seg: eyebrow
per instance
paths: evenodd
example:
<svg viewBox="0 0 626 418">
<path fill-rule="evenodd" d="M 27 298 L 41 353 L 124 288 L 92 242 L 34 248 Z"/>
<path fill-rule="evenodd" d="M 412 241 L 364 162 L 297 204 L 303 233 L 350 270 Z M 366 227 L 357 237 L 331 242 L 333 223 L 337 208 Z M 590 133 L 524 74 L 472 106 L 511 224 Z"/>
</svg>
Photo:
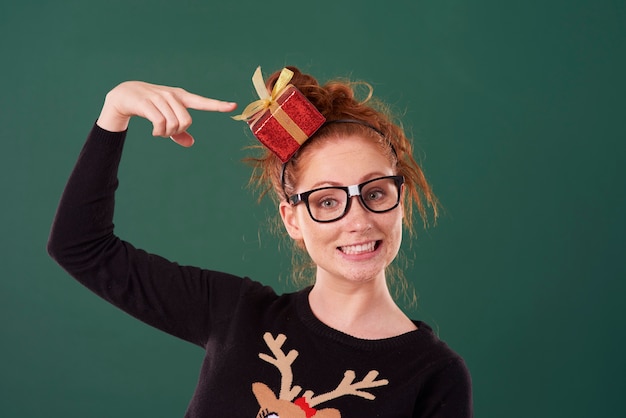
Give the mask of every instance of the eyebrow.
<svg viewBox="0 0 626 418">
<path fill-rule="evenodd" d="M 349 186 L 342 183 L 337 182 L 328 180 L 324 180 L 316 183 L 306 190 L 311 190 L 324 187 L 345 187 Z M 361 180 L 356 184 L 360 184 L 367 181 L 380 177 L 385 177 L 390 174 L 385 174 L 381 172 L 372 172 L 374 173 L 369 173 L 361 178 Z"/>
</svg>

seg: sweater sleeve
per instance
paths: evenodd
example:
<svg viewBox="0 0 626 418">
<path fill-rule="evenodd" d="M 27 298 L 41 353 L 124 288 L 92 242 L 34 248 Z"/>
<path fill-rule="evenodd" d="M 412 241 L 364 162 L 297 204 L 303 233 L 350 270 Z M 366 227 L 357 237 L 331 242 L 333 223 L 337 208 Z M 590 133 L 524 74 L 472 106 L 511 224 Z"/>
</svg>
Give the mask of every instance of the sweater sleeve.
<svg viewBox="0 0 626 418">
<path fill-rule="evenodd" d="M 159 329 L 204 347 L 213 326 L 218 323 L 227 323 L 230 309 L 236 302 L 242 289 L 243 279 L 218 272 L 180 265 L 134 247 L 115 235 L 113 221 L 115 194 L 118 184 L 117 174 L 126 134 L 109 132 L 94 125 L 80 154 L 61 198 L 51 230 L 47 248 L 50 256 L 72 276 L 96 294 L 135 317 Z M 217 286 L 220 291 L 213 291 Z"/>
</svg>

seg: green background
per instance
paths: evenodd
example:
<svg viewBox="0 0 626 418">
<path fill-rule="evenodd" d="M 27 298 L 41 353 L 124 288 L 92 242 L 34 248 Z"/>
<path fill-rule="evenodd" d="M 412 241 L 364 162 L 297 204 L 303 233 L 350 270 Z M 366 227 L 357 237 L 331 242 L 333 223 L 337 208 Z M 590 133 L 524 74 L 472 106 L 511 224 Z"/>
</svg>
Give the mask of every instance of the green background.
<svg viewBox="0 0 626 418">
<path fill-rule="evenodd" d="M 0 130 L 2 278 L 0 282 L 0 415 L 4 417 L 81 417 L 182 416 L 195 384 L 203 351 L 152 329 L 109 306 L 74 282 L 46 255 L 45 246 L 56 204 L 84 139 L 98 115 L 105 93 L 128 78 L 180 86 L 196 93 L 246 104 L 254 98 L 250 77 L 258 64 L 267 74 L 290 63 L 324 80 L 339 76 L 371 82 L 378 97 L 392 104 L 415 139 L 419 158 L 446 210 L 436 227 L 420 232 L 408 250 L 413 265 L 406 271 L 419 295 L 419 307 L 407 309 L 411 315 L 430 323 L 449 344 L 464 357 L 472 373 L 476 417 L 626 417 L 625 313 L 626 200 L 625 140 L 626 8 L 624 1 L 565 0 L 512 2 L 481 0 L 313 2 L 70 0 L 3 2 L 0 7 Z M 259 206 L 245 185 L 251 170 L 240 162 L 251 139 L 246 126 L 223 115 L 194 113 L 195 147 L 185 150 L 168 140 L 151 137 L 147 122 L 132 121 L 121 173 L 116 219 L 117 233 L 134 244 L 183 263 L 194 264 L 252 277 L 288 291 L 289 255 L 267 231 L 265 219 L 274 210 L 268 201 Z"/>
</svg>

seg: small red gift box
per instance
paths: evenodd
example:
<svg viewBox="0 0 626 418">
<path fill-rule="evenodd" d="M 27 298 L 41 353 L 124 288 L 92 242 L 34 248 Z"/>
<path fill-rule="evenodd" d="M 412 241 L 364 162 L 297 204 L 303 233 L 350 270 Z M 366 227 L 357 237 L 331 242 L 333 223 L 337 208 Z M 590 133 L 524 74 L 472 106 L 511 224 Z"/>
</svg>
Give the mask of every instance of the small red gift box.
<svg viewBox="0 0 626 418">
<path fill-rule="evenodd" d="M 326 120 L 321 114 L 298 89 L 290 84 L 276 100 L 275 105 L 270 105 L 269 109 L 265 110 L 258 119 L 249 121 L 250 127 L 255 137 L 271 151 L 278 156 L 283 163 L 289 160 L 292 156 L 307 139 L 321 127 Z"/>
<path fill-rule="evenodd" d="M 293 74 L 288 68 L 283 69 L 271 93 L 268 92 L 263 81 L 260 66 L 256 71 L 252 79 L 260 99 L 248 105 L 241 115 L 233 118 L 237 120 L 246 120 L 256 138 L 280 159 L 283 163 L 287 162 L 303 143 L 319 129 L 325 121 L 324 117 L 315 107 L 295 86 L 288 84 Z"/>
</svg>

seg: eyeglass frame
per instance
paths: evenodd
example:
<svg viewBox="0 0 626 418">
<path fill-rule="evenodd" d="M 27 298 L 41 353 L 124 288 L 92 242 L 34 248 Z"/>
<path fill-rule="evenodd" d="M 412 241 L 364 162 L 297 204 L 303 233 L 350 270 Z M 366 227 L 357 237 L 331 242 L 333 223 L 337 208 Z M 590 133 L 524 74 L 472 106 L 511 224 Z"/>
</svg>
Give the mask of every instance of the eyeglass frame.
<svg viewBox="0 0 626 418">
<path fill-rule="evenodd" d="M 327 186 L 318 188 L 288 196 L 288 201 L 293 207 L 304 202 L 308 212 L 312 220 L 319 223 L 329 223 L 337 221 L 345 217 L 351 207 L 352 197 L 358 196 L 361 204 L 365 209 L 373 213 L 386 213 L 398 207 L 401 199 L 401 188 L 405 182 L 405 177 L 401 175 L 394 175 L 390 176 L 383 176 L 368 180 L 359 184 L 347 186 Z M 309 206 L 309 196 L 316 191 L 331 189 L 343 190 L 347 196 L 346 204 L 343 212 L 339 217 L 328 220 L 319 220 L 314 217 Z M 393 179 L 398 191 L 397 199 L 394 205 L 387 209 L 379 211 L 371 209 L 365 202 L 361 193 L 362 188 L 368 184 L 382 179 Z"/>
</svg>

